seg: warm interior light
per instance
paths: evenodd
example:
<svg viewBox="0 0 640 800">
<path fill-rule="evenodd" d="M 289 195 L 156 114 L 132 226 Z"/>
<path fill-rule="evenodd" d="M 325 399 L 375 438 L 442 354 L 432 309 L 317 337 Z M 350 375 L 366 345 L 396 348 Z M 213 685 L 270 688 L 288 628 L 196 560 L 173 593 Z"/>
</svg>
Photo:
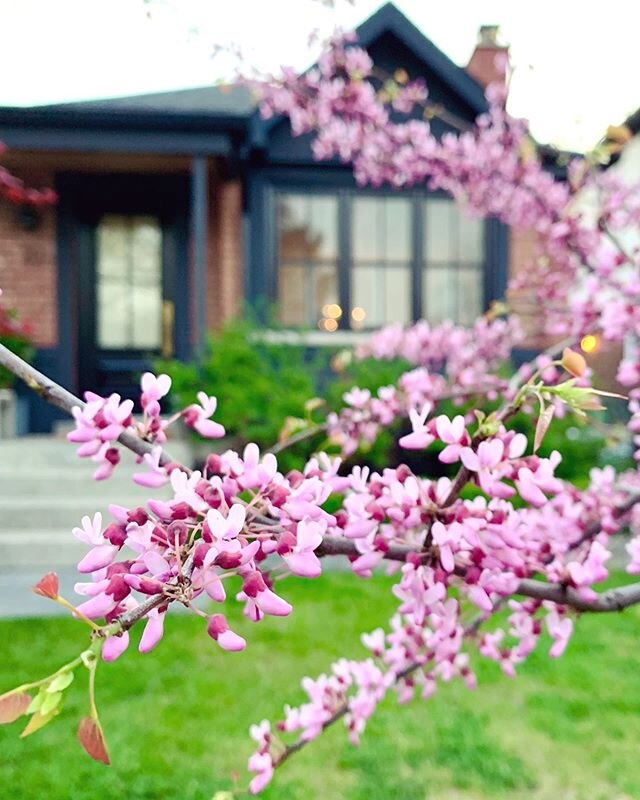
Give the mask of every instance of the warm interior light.
<svg viewBox="0 0 640 800">
<path fill-rule="evenodd" d="M 318 327 L 322 330 L 329 332 L 335 332 L 338 328 L 338 323 L 335 319 L 329 318 L 323 318 L 318 321 Z"/>
<path fill-rule="evenodd" d="M 339 319 L 342 315 L 342 308 L 337 304 L 333 303 L 331 304 L 327 304 L 323 306 L 322 311 L 323 315 L 328 318 L 335 320 Z"/>
<path fill-rule="evenodd" d="M 588 334 L 581 339 L 580 346 L 584 353 L 591 353 L 595 352 L 598 348 L 599 344 L 599 339 L 596 335 Z"/>
<path fill-rule="evenodd" d="M 354 321 L 359 322 L 364 321 L 366 314 L 365 310 L 361 307 L 354 307 L 351 313 L 351 315 Z"/>
</svg>

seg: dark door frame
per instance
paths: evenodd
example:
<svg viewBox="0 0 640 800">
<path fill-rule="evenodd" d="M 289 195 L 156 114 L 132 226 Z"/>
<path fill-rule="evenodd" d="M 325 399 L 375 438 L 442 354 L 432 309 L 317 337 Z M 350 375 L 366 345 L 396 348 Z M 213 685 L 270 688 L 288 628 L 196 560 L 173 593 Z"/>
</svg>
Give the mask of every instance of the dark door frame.
<svg viewBox="0 0 640 800">
<path fill-rule="evenodd" d="M 96 174 L 69 173 L 58 176 L 56 184 L 60 199 L 58 209 L 58 377 L 77 392 L 80 384 L 80 356 L 89 331 L 80 331 L 81 316 L 79 312 L 88 276 L 80 273 L 82 259 L 92 259 L 93 237 L 92 224 L 97 214 L 112 211 L 118 213 L 153 213 L 161 217 L 164 231 L 169 234 L 163 237 L 163 261 L 173 263 L 165 289 L 175 302 L 174 345 L 176 358 L 187 359 L 191 356 L 191 329 L 189 307 L 190 292 L 189 247 L 189 177 L 180 175 Z"/>
</svg>

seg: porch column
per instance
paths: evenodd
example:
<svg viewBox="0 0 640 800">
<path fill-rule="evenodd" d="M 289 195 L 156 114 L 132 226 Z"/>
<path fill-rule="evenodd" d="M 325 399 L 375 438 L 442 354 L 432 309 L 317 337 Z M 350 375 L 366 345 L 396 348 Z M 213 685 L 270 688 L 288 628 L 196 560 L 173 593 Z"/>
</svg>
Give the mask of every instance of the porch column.
<svg viewBox="0 0 640 800">
<path fill-rule="evenodd" d="M 191 161 L 190 204 L 191 242 L 193 277 L 193 318 L 195 333 L 194 340 L 196 347 L 196 356 L 202 357 L 206 344 L 207 308 L 207 250 L 208 228 L 208 176 L 207 159 L 203 156 L 194 156 Z"/>
</svg>

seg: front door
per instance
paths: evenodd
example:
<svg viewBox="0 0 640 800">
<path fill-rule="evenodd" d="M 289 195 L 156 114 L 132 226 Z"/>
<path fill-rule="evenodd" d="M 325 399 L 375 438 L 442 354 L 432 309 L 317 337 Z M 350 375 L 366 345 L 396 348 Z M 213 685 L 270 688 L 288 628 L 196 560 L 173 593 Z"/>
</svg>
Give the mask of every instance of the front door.
<svg viewBox="0 0 640 800">
<path fill-rule="evenodd" d="M 104 395 L 117 391 L 122 397 L 137 397 L 140 373 L 152 368 L 155 360 L 161 357 L 185 356 L 188 347 L 187 322 L 187 241 L 186 218 L 187 184 L 172 177 L 118 176 L 93 179 L 75 195 L 75 219 L 77 275 L 77 371 L 79 391 L 90 389 Z"/>
</svg>

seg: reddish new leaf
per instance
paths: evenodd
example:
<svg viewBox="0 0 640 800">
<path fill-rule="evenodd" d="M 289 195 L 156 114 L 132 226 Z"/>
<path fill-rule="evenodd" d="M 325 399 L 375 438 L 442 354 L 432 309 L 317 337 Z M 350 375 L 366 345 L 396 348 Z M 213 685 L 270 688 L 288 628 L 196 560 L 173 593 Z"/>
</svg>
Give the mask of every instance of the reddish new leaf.
<svg viewBox="0 0 640 800">
<path fill-rule="evenodd" d="M 57 574 L 53 572 L 50 572 L 43 577 L 33 588 L 33 592 L 44 597 L 55 600 L 58 596 L 59 592 L 59 582 Z"/>
<path fill-rule="evenodd" d="M 78 738 L 82 747 L 92 759 L 110 765 L 110 759 L 107 751 L 106 742 L 101 728 L 97 720 L 85 716 L 81 721 L 78 730 Z"/>
<path fill-rule="evenodd" d="M 534 454 L 538 450 L 543 440 L 554 417 L 555 408 L 552 404 L 544 408 L 541 404 L 541 408 L 536 427 L 533 448 Z"/>
<path fill-rule="evenodd" d="M 14 692 L 0 696 L 0 724 L 8 724 L 13 722 L 25 713 L 31 702 L 31 696 L 24 692 Z"/>
</svg>

